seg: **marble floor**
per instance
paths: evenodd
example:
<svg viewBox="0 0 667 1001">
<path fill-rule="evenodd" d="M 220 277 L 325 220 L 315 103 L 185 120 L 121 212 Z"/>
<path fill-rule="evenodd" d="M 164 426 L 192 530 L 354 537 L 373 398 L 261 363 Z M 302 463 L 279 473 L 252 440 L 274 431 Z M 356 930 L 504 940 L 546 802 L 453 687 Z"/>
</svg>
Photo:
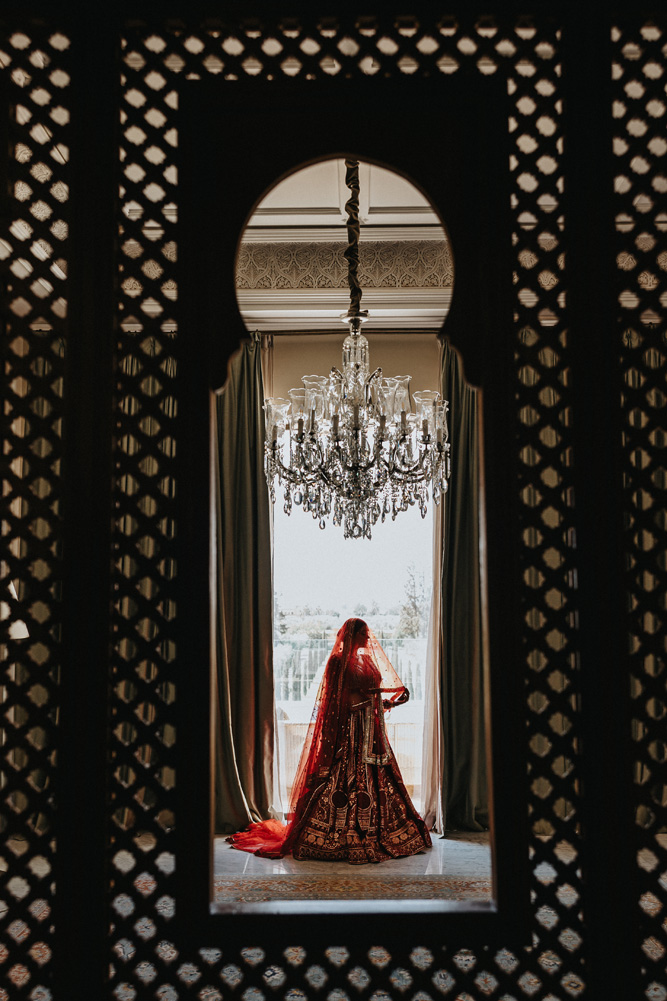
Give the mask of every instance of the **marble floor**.
<svg viewBox="0 0 667 1001">
<path fill-rule="evenodd" d="M 351 866 L 344 862 L 295 861 L 291 856 L 275 860 L 260 858 L 232 848 L 223 837 L 216 837 L 214 848 L 214 878 L 231 877 L 263 877 L 293 875 L 306 876 L 322 874 L 330 877 L 351 875 L 371 879 L 405 876 L 446 876 L 461 880 L 488 880 L 491 876 L 491 856 L 488 833 L 451 832 L 444 837 L 433 835 L 433 847 L 426 852 L 406 858 L 387 861 L 376 865 Z"/>
</svg>

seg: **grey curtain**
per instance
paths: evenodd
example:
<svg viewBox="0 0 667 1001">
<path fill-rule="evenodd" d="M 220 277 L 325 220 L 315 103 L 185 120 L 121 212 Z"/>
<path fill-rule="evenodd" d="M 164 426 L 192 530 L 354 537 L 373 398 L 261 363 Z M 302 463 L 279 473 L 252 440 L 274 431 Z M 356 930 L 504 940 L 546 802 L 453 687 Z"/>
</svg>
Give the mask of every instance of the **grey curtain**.
<svg viewBox="0 0 667 1001">
<path fill-rule="evenodd" d="M 274 705 L 272 650 L 271 519 L 269 498 L 263 468 L 264 428 L 260 337 L 256 333 L 231 361 L 228 382 L 217 398 L 217 554 L 218 558 L 217 671 L 215 774 L 215 824 L 217 833 L 230 833 L 244 828 L 250 822 L 270 817 L 273 791 Z"/>
<path fill-rule="evenodd" d="M 441 727 L 440 733 L 442 770 L 439 811 L 443 830 L 480 830 L 488 827 L 488 809 L 483 692 L 482 634 L 479 556 L 480 434 L 478 393 L 465 382 L 458 356 L 446 341 L 442 343 L 441 390 L 444 399 L 450 400 L 450 433 L 452 464 L 450 488 L 438 514 L 442 521 L 439 634 L 437 638 L 436 677 Z"/>
</svg>

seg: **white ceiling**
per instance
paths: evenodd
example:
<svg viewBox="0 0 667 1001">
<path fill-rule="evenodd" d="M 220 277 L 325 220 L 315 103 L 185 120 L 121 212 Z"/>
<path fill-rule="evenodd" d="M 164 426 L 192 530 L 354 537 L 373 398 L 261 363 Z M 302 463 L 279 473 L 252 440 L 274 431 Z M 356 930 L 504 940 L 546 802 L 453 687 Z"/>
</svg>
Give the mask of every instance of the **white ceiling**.
<svg viewBox="0 0 667 1001">
<path fill-rule="evenodd" d="M 317 163 L 292 174 L 276 185 L 260 202 L 249 222 L 245 240 L 258 239 L 258 231 L 268 230 L 274 238 L 290 238 L 282 230 L 299 232 L 304 226 L 327 229 L 323 239 L 346 238 L 345 226 L 347 217 L 344 206 L 351 193 L 345 182 L 344 160 L 337 159 Z M 391 171 L 362 161 L 359 172 L 359 211 L 362 239 L 411 239 L 444 238 L 441 222 L 427 200 L 411 182 Z M 389 227 L 389 231 L 377 231 L 378 227 Z"/>
<path fill-rule="evenodd" d="M 347 241 L 345 204 L 351 193 L 345 184 L 345 167 L 343 159 L 332 159 L 311 165 L 284 178 L 259 202 L 243 236 L 243 242 L 254 243 Z M 362 162 L 359 173 L 360 186 L 359 207 L 362 240 L 382 241 L 447 240 L 442 223 L 426 198 L 410 181 L 387 169 Z M 249 330 L 297 331 L 344 331 L 339 317 L 349 306 L 348 289 L 323 290 L 310 289 L 238 290 L 239 309 Z M 362 308 L 369 309 L 370 317 L 365 329 L 430 330 L 439 329 L 448 310 L 451 297 L 451 288 L 414 288 L 368 289 L 362 296 Z"/>
</svg>

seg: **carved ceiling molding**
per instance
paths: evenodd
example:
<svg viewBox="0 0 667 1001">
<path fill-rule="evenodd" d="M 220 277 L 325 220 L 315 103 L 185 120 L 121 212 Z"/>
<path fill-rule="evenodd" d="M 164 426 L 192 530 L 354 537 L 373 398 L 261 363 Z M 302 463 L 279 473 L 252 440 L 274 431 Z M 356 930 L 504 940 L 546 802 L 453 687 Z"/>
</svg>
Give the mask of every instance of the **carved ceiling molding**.
<svg viewBox="0 0 667 1001">
<path fill-rule="evenodd" d="M 236 273 L 236 284 L 239 291 L 257 289 L 337 289 L 347 286 L 347 263 L 344 256 L 345 242 L 244 243 L 240 247 Z M 453 265 L 449 246 L 444 241 L 422 240 L 394 242 L 365 242 L 360 245 L 359 280 L 363 289 L 383 288 L 444 289 L 453 287 Z"/>
<path fill-rule="evenodd" d="M 340 220 L 335 224 L 321 224 L 307 223 L 307 232 L 303 224 L 260 225 L 256 223 L 256 214 L 249 222 L 243 234 L 243 243 L 301 243 L 305 236 L 310 243 L 337 243 L 345 240 L 345 219 Z M 447 238 L 445 231 L 441 225 L 428 223 L 411 223 L 402 222 L 394 224 L 379 224 L 367 223 L 361 226 L 360 243 L 371 242 L 432 241 L 446 242 Z"/>
<path fill-rule="evenodd" d="M 248 330 L 279 332 L 318 332 L 322 331 L 342 333 L 344 329 L 340 319 L 349 306 L 349 288 L 334 289 L 265 289 L 239 290 L 237 294 L 239 309 Z M 436 331 L 440 329 L 449 310 L 452 296 L 452 288 L 387 288 L 365 290 L 361 305 L 370 313 L 364 328 L 365 333 L 377 332 Z"/>
</svg>

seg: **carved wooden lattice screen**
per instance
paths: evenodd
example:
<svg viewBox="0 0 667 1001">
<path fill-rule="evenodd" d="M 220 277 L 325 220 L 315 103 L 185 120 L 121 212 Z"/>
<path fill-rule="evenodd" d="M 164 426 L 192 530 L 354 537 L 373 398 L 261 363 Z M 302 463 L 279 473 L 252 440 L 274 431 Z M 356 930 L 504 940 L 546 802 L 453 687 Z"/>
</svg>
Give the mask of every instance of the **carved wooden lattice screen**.
<svg viewBox="0 0 667 1001">
<path fill-rule="evenodd" d="M 626 514 L 626 543 L 630 616 L 631 691 L 633 702 L 632 734 L 636 744 L 635 779 L 638 920 L 641 928 L 642 988 L 648 998 L 667 997 L 665 972 L 667 896 L 667 747 L 665 735 L 667 647 L 664 620 L 667 598 L 667 341 L 664 322 L 667 308 L 667 230 L 665 157 L 667 153 L 665 66 L 667 34 L 655 24 L 621 24 L 614 28 L 613 93 L 616 251 L 620 346 L 623 364 L 624 458 Z"/>
<path fill-rule="evenodd" d="M 115 457 L 110 769 L 111 995 L 121 1001 L 144 997 L 219 999 L 235 992 L 247 1001 L 273 995 L 291 998 L 401 995 L 410 998 L 576 998 L 584 992 L 586 939 L 582 912 L 577 740 L 576 606 L 566 292 L 567 219 L 563 212 L 563 134 L 559 29 L 556 21 L 306 22 L 259 27 L 134 27 L 123 34 L 121 63 L 122 131 Z M 270 944 L 249 942 L 238 955 L 225 951 L 224 943 L 204 942 L 198 954 L 184 954 L 170 932 L 175 866 L 173 795 L 177 748 L 172 706 L 187 677 L 173 644 L 173 422 L 179 391 L 172 353 L 177 274 L 174 226 L 178 203 L 175 113 L 182 79 L 216 73 L 222 82 L 256 76 L 455 73 L 468 70 L 504 76 L 514 106 L 511 118 L 515 282 L 517 446 L 521 469 L 519 538 L 525 619 L 526 747 L 530 785 L 533 947 L 471 951 L 410 942 L 390 956 L 381 943 L 367 954 L 344 942 L 272 955 Z M 18 109 L 12 125 L 11 210 L 0 248 L 11 273 L 3 348 L 11 466 L 5 476 L 11 512 L 3 526 L 3 575 L 19 582 L 20 613 L 31 635 L 3 664 L 4 696 L 17 707 L 3 715 L 3 805 L 9 806 L 2 858 L 12 872 L 1 897 L 13 911 L 1 955 L 7 998 L 49 999 L 50 840 L 48 781 L 54 767 L 58 657 L 58 467 L 61 391 L 59 367 L 66 340 L 60 285 L 65 272 L 67 77 L 67 38 L 39 28 L 7 33 L 0 60 Z M 634 637 L 639 860 L 647 997 L 667 997 L 664 973 L 664 807 L 664 749 L 657 727 L 664 710 L 664 643 L 653 624 L 664 608 L 665 504 L 643 502 L 664 489 L 664 336 L 649 328 L 664 312 L 664 262 L 660 256 L 661 128 L 665 114 L 664 78 L 651 67 L 664 65 L 664 32 L 619 27 L 614 85 L 618 91 L 618 252 L 623 362 L 626 370 L 629 581 L 636 626 Z"/>
<path fill-rule="evenodd" d="M 3 318 L 3 497 L 1 571 L 2 600 L 11 581 L 19 598 L 1 625 L 15 628 L 0 639 L 0 746 L 1 830 L 0 867 L 3 871 L 0 906 L 3 928 L 0 951 L 5 987 L 0 987 L 0 997 L 48 999 L 53 949 L 54 855 L 53 796 L 60 671 L 61 523 L 61 447 L 63 431 L 63 371 L 67 340 L 65 285 L 68 255 L 69 39 L 62 32 L 28 26 L 9 32 L 0 43 L 0 66 L 10 97 L 8 182 L 0 233 L 0 256 L 6 279 Z"/>
<path fill-rule="evenodd" d="M 161 424 L 159 433 L 136 435 L 136 417 L 122 406 L 132 449 L 121 438 L 119 496 L 126 524 L 117 535 L 127 566 L 116 578 L 129 612 L 120 611 L 117 626 L 133 650 L 132 658 L 116 658 L 114 826 L 114 986 L 120 998 L 131 998 L 142 984 L 195 984 L 202 998 L 217 998 L 236 988 L 248 999 L 282 985 L 308 994 L 320 988 L 369 992 L 379 985 L 389 992 L 422 988 L 432 995 L 468 992 L 474 996 L 532 996 L 548 987 L 554 997 L 574 997 L 583 990 L 576 782 L 576 683 L 571 573 L 566 321 L 564 299 L 561 119 L 558 86 L 558 34 L 554 25 L 488 23 L 420 25 L 408 19 L 401 23 L 299 24 L 243 29 L 169 32 L 148 29 L 128 33 L 124 42 L 122 291 L 122 398 Z M 157 630 L 166 643 L 168 620 L 155 611 L 169 587 L 168 574 L 157 574 L 155 558 L 135 567 L 137 546 L 159 546 L 160 558 L 168 557 L 168 535 L 157 538 L 155 519 L 141 509 L 153 496 L 146 473 L 155 466 L 165 477 L 168 458 L 160 443 L 168 427 L 156 408 L 156 382 L 167 392 L 166 363 L 174 330 L 172 306 L 177 276 L 172 232 L 179 198 L 172 165 L 177 138 L 172 115 L 182 79 L 216 73 L 231 82 L 247 75 L 279 79 L 282 75 L 455 73 L 469 67 L 472 72 L 506 74 L 515 112 L 508 124 L 516 145 L 513 161 L 516 267 L 517 433 L 520 437 L 523 570 L 524 574 L 527 699 L 533 838 L 535 945 L 530 951 L 474 955 L 466 949 L 434 953 L 411 942 L 400 956 L 381 949 L 357 955 L 352 944 L 314 954 L 296 946 L 285 955 L 271 955 L 265 943 L 231 956 L 217 943 L 204 943 L 200 955 L 182 955 L 168 933 L 173 904 L 168 875 L 175 862 L 170 844 L 170 793 L 162 773 L 169 754 L 169 704 L 178 673 L 178 659 L 152 657 L 149 672 L 138 662 L 147 655 L 136 651 L 138 617 L 146 640 Z"/>
</svg>

